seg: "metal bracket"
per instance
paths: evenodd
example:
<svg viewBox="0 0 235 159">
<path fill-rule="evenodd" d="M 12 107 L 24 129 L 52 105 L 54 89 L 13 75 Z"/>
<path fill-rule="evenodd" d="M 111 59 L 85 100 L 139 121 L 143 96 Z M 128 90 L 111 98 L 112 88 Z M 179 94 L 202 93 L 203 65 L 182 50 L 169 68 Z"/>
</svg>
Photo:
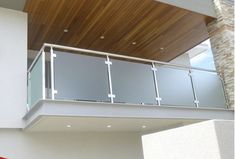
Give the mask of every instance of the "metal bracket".
<svg viewBox="0 0 235 159">
<path fill-rule="evenodd" d="M 110 65 L 112 65 L 112 62 L 110 61 L 105 61 L 105 64 Z"/>
<path fill-rule="evenodd" d="M 108 94 L 108 97 L 110 98 L 114 98 L 117 97 L 113 94 Z"/>
<path fill-rule="evenodd" d="M 53 94 L 58 94 L 58 92 L 59 91 L 55 90 L 54 89 Z"/>
<path fill-rule="evenodd" d="M 28 104 L 27 103 L 26 107 L 27 113 L 30 109 L 30 108 Z"/>
<path fill-rule="evenodd" d="M 31 79 L 31 73 L 29 71 L 28 75 L 28 79 Z"/>
<path fill-rule="evenodd" d="M 224 103 L 228 108 L 229 104 L 228 102 L 227 102 Z"/>
<path fill-rule="evenodd" d="M 53 53 L 53 57 L 56 58 L 57 56 L 57 55 Z"/>
<path fill-rule="evenodd" d="M 157 71 L 157 68 L 156 67 L 152 67 L 151 70 L 153 71 Z"/>
<path fill-rule="evenodd" d="M 195 104 L 199 104 L 199 101 L 197 100 L 194 101 Z"/>
<path fill-rule="evenodd" d="M 163 99 L 159 97 L 154 98 L 157 100 L 155 101 L 161 101 Z"/>
</svg>

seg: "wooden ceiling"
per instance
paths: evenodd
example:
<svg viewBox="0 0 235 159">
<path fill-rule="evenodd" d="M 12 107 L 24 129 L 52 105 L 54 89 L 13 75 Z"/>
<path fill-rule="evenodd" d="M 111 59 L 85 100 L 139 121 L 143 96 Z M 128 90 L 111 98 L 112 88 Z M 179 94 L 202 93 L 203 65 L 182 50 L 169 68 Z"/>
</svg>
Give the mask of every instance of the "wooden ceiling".
<svg viewBox="0 0 235 159">
<path fill-rule="evenodd" d="M 208 38 L 206 23 L 211 22 L 212 18 L 162 3 L 151 0 L 27 0 L 24 11 L 28 13 L 28 49 L 39 50 L 43 43 L 51 43 L 102 51 L 115 53 L 144 58 L 168 61 L 183 53 L 204 40 Z M 63 32 L 66 28 L 68 32 Z"/>
</svg>

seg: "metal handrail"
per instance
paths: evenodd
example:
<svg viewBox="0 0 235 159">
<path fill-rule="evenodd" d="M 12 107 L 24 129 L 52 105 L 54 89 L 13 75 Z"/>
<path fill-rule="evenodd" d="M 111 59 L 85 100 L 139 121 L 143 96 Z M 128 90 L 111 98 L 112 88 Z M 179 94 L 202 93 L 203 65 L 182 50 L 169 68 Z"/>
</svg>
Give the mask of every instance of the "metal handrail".
<svg viewBox="0 0 235 159">
<path fill-rule="evenodd" d="M 74 51 L 82 52 L 86 53 L 99 55 L 112 57 L 121 58 L 138 61 L 145 62 L 152 64 L 153 63 L 170 66 L 172 67 L 188 69 L 189 70 L 196 70 L 210 72 L 216 73 L 216 71 L 214 70 L 207 69 L 195 67 L 188 66 L 184 65 L 174 64 L 167 62 L 158 61 L 154 60 L 140 58 L 117 54 L 104 52 L 100 51 L 91 50 L 78 48 L 66 46 L 54 44 L 44 43 L 38 54 L 31 65 L 28 70 L 28 72 L 30 71 L 37 60 L 39 58 L 42 51 L 43 50 L 47 47 L 52 47 L 54 48 L 67 50 Z"/>
<path fill-rule="evenodd" d="M 89 54 L 104 56 L 106 56 L 106 59 L 105 64 L 107 64 L 109 83 L 109 94 L 108 94 L 111 103 L 114 103 L 115 94 L 113 94 L 112 87 L 111 73 L 111 69 L 110 65 L 112 65 L 112 61 L 109 61 L 109 57 L 112 57 L 124 59 L 136 61 L 148 63 L 152 65 L 152 70 L 153 72 L 156 97 L 156 100 L 159 107 L 161 104 L 161 98 L 159 94 L 158 87 L 157 79 L 157 75 L 156 73 L 157 69 L 154 64 L 156 64 L 173 67 L 174 68 L 183 69 L 187 69 L 189 74 L 193 93 L 194 98 L 194 102 L 197 108 L 199 107 L 199 102 L 197 96 L 196 91 L 194 87 L 194 82 L 192 76 L 192 70 L 204 71 L 205 72 L 218 73 L 214 70 L 200 68 L 183 65 L 175 64 L 153 60 L 140 58 L 116 54 L 104 52 L 78 48 L 66 46 L 58 45 L 54 44 L 44 43 L 28 70 L 28 74 L 29 73 L 37 62 L 40 56 L 42 56 L 43 60 L 43 67 L 42 76 L 43 82 L 42 86 L 43 94 L 43 98 L 44 100 L 46 96 L 45 93 L 45 60 L 46 62 L 45 55 L 45 48 L 49 48 L 51 57 L 50 55 L 51 62 L 50 60 L 51 66 L 51 96 L 52 100 L 54 100 L 54 96 L 57 92 L 54 87 L 54 63 L 53 59 L 57 56 L 55 55 L 53 49 L 59 49 L 64 50 L 81 52 Z M 226 102 L 228 102 L 226 96 L 225 97 Z M 223 80 L 221 79 L 221 80 L 223 84 Z M 224 90 L 224 85 L 223 88 Z"/>
</svg>

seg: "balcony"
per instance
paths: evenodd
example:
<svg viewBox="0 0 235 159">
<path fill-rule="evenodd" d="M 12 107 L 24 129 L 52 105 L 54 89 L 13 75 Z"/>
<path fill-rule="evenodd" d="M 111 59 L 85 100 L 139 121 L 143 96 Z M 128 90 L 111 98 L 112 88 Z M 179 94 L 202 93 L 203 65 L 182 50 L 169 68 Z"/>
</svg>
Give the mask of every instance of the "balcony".
<svg viewBox="0 0 235 159">
<path fill-rule="evenodd" d="M 233 119 L 233 111 L 227 109 L 227 102 L 223 87 L 223 81 L 215 71 L 178 65 L 157 61 L 95 51 L 51 44 L 44 44 L 28 71 L 28 96 L 27 113 L 24 117 L 26 124 L 25 130 L 38 131 L 58 131 L 66 129 L 66 125 L 76 125 L 75 130 L 91 131 L 102 131 L 105 126 L 117 125 L 110 130 L 142 131 L 143 127 L 147 127 L 146 131 L 153 131 L 159 129 L 211 119 Z"/>
</svg>

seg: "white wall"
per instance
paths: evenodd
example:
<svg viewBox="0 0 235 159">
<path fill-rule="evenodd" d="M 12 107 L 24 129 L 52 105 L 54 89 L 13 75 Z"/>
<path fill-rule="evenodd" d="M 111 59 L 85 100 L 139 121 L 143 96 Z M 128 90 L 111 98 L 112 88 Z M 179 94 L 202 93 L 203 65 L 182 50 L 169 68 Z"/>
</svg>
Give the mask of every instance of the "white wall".
<svg viewBox="0 0 235 159">
<path fill-rule="evenodd" d="M 23 126 L 22 118 L 25 113 L 26 109 L 26 76 L 27 54 L 27 14 L 22 12 L 8 9 L 0 8 L 0 74 L 1 72 L 0 79 L 0 128 L 19 127 Z"/>
<path fill-rule="evenodd" d="M 188 54 L 186 53 L 183 54 L 170 61 L 170 63 L 175 64 L 182 65 L 190 67 L 190 59 Z"/>
<path fill-rule="evenodd" d="M 234 146 L 233 142 L 234 136 L 233 137 L 234 121 L 207 121 L 203 122 L 186 126 L 168 130 L 152 134 L 146 135 L 142 137 L 144 156 L 145 159 L 234 159 Z"/>
<path fill-rule="evenodd" d="M 221 159 L 234 159 L 234 122 L 230 121 L 231 122 L 217 121 L 213 124 L 215 124 L 215 127 L 217 139 L 220 152 Z"/>
<path fill-rule="evenodd" d="M 10 159 L 71 159 L 143 159 L 142 149 L 141 142 L 141 136 L 136 133 L 121 133 L 123 132 L 115 133 L 102 132 L 98 133 L 71 133 L 33 133 L 25 133 L 18 130 L 0 130 L 0 156 L 4 156 Z"/>
</svg>

